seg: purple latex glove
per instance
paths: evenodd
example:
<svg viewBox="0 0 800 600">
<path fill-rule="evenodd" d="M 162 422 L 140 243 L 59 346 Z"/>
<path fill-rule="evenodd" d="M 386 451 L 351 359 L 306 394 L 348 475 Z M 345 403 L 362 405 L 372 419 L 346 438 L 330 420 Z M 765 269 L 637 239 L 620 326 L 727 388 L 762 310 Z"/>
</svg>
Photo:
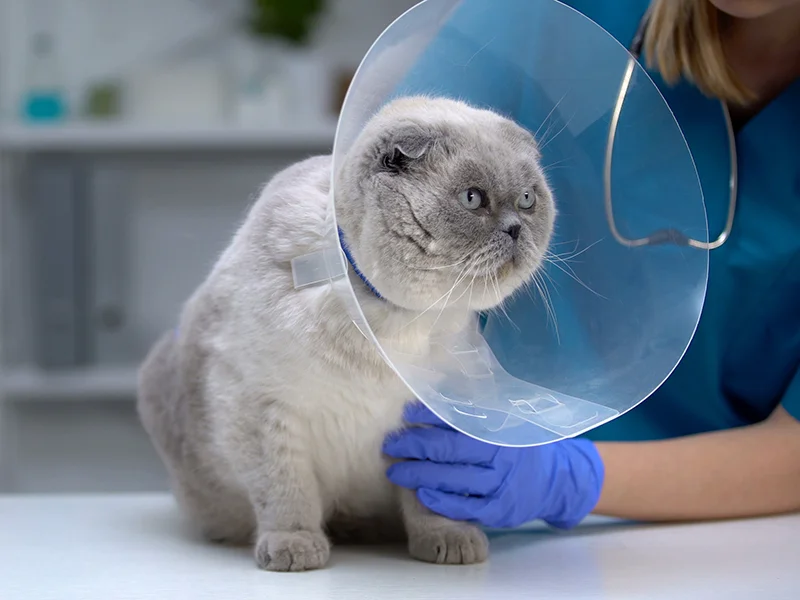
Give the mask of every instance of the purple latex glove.
<svg viewBox="0 0 800 600">
<path fill-rule="evenodd" d="M 454 520 L 470 522 L 493 528 L 511 528 L 539 519 L 556 528 L 569 529 L 580 523 L 594 508 L 599 498 L 605 475 L 603 463 L 594 444 L 587 439 L 571 439 L 531 448 L 512 448 L 496 446 L 478 441 L 454 430 L 421 404 L 415 403 L 406 407 L 405 420 L 411 425 L 422 425 L 426 427 L 412 427 L 388 436 L 384 445 L 384 453 L 391 457 L 406 460 L 392 465 L 386 474 L 393 483 L 416 491 L 420 502 L 434 512 Z"/>
</svg>

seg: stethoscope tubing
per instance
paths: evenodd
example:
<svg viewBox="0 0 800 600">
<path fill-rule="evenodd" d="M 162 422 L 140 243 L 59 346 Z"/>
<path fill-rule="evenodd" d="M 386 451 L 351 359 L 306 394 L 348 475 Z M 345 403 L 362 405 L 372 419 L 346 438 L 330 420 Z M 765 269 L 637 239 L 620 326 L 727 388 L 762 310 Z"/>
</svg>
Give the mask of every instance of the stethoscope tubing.
<svg viewBox="0 0 800 600">
<path fill-rule="evenodd" d="M 738 193 L 738 161 L 735 134 L 729 109 L 724 101 L 720 102 L 725 119 L 729 149 L 730 172 L 729 181 L 729 207 L 724 229 L 714 241 L 708 242 L 694 239 L 675 229 L 666 229 L 657 231 L 643 238 L 633 239 L 623 236 L 618 230 L 614 217 L 611 184 L 612 163 L 614 143 L 622 107 L 642 51 L 646 31 L 649 24 L 650 14 L 648 10 L 639 25 L 629 48 L 630 58 L 626 67 L 609 126 L 604 163 L 604 197 L 606 214 L 611 232 L 618 243 L 632 248 L 670 243 L 682 246 L 687 246 L 705 250 L 712 250 L 720 247 L 727 241 L 731 233 L 735 216 Z"/>
</svg>

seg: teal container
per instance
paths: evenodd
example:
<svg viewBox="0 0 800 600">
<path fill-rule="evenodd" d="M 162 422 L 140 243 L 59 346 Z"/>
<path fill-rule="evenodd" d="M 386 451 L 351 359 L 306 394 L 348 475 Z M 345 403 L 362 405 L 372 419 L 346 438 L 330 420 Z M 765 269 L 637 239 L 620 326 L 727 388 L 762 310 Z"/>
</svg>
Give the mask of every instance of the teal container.
<svg viewBox="0 0 800 600">
<path fill-rule="evenodd" d="M 31 41 L 31 49 L 26 71 L 26 89 L 23 95 L 21 105 L 21 116 L 24 122 L 50 122 L 63 120 L 67 115 L 67 104 L 60 78 L 60 71 L 54 41 L 49 33 L 39 33 L 34 35 Z"/>
</svg>

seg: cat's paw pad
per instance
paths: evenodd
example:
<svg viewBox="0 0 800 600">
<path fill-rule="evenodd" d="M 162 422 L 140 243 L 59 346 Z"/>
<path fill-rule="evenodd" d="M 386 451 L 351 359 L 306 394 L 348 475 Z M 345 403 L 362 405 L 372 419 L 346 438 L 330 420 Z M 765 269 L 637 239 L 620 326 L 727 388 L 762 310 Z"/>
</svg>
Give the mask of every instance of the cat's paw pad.
<svg viewBox="0 0 800 600">
<path fill-rule="evenodd" d="M 271 571 L 285 572 L 292 571 L 304 571 L 322 568 L 327 564 L 330 554 L 330 544 L 324 533 L 320 531 L 269 531 L 260 535 L 255 548 L 255 554 L 257 563 L 260 568 Z"/>
<path fill-rule="evenodd" d="M 422 561 L 439 564 L 474 564 L 483 562 L 488 558 L 489 548 L 489 542 L 483 531 L 472 525 L 464 523 L 454 523 L 420 530 L 409 536 L 409 551 L 412 557 Z"/>
</svg>

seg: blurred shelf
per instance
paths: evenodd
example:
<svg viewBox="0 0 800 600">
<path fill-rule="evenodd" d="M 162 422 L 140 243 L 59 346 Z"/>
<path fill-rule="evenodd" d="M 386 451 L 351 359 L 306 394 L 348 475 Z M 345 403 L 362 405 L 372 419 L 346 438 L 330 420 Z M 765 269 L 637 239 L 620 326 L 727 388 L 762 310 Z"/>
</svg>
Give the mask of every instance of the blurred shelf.
<svg viewBox="0 0 800 600">
<path fill-rule="evenodd" d="M 222 125 L 202 126 L 160 126 L 151 124 L 78 122 L 54 125 L 29 126 L 19 125 L 0 125 L 0 151 L 29 152 L 136 152 L 245 150 L 260 151 L 331 151 L 336 131 L 336 121 L 323 124 L 303 126 L 250 127 Z"/>
<path fill-rule="evenodd" d="M 3 398 L 12 401 L 35 400 L 61 400 L 70 401 L 93 400 L 131 400 L 135 398 L 137 386 L 137 367 L 117 366 L 110 366 L 48 371 L 29 367 L 18 367 L 8 368 L 0 372 L 0 392 Z"/>
</svg>

